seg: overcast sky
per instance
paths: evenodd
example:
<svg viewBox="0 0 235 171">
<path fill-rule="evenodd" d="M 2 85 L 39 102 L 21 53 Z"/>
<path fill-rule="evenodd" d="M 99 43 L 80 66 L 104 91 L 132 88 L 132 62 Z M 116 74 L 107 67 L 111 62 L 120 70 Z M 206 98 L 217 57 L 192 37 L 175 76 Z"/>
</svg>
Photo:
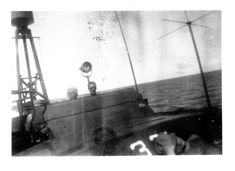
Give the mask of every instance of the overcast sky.
<svg viewBox="0 0 235 171">
<path fill-rule="evenodd" d="M 90 61 L 93 66 L 93 74 L 90 79 L 96 82 L 98 91 L 133 85 L 134 83 L 125 47 L 117 21 L 113 12 L 33 12 L 35 23 L 29 26 L 34 36 L 40 36 L 40 40 L 35 40 L 37 47 L 40 62 L 48 94 L 50 99 L 65 98 L 68 87 L 77 87 L 79 94 L 88 93 L 87 84 L 87 80 L 83 77 L 78 69 L 84 61 Z M 138 12 L 118 12 L 132 60 L 136 76 L 137 83 L 142 83 L 200 73 L 188 27 L 186 27 L 158 41 L 157 38 L 183 25 L 179 23 L 167 22 L 162 21 L 162 19 L 168 19 L 182 21 L 187 21 L 183 11 L 147 11 L 149 12 L 142 11 Z M 207 28 L 194 26 L 193 30 L 196 40 L 204 71 L 211 71 L 221 69 L 221 13 L 217 11 L 195 22 L 197 24 L 208 26 Z M 211 11 L 187 11 L 189 18 L 193 20 Z M 16 78 L 14 69 L 12 74 L 13 86 L 15 86 Z M 21 56 L 22 66 L 24 65 L 23 56 Z M 15 28 L 12 28 L 12 35 L 14 35 Z M 22 75 L 27 73 L 22 69 Z M 14 40 L 11 47 L 14 49 Z M 15 54 L 12 52 L 13 58 Z"/>
</svg>

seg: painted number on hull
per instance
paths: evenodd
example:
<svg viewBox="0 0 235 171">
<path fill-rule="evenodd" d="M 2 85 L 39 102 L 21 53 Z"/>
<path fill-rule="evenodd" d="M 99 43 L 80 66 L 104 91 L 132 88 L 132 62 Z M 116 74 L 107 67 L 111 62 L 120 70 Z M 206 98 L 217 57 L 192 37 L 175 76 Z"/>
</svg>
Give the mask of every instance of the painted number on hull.
<svg viewBox="0 0 235 171">
<path fill-rule="evenodd" d="M 138 148 L 140 153 L 147 153 L 147 155 L 152 155 L 152 154 L 146 146 L 143 141 L 139 140 L 137 142 L 133 143 L 130 145 L 130 149 L 133 151 L 136 150 L 136 148 L 137 146 L 142 146 L 140 148 L 138 147 L 137 150 Z"/>
</svg>

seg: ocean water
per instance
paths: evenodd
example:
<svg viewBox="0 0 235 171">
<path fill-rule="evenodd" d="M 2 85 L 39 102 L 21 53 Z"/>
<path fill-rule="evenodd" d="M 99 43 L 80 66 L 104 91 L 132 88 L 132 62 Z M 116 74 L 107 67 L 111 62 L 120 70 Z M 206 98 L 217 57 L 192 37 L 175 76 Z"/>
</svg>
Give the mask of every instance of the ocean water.
<svg viewBox="0 0 235 171">
<path fill-rule="evenodd" d="M 162 112 L 174 111 L 180 108 L 187 109 L 200 109 L 208 106 L 207 104 L 204 90 L 200 74 L 195 74 L 197 75 L 193 75 L 182 77 L 165 80 L 157 81 L 138 85 L 140 93 L 142 94 L 144 98 L 148 99 L 149 104 L 152 109 L 157 113 Z M 222 93 L 221 89 L 222 83 L 221 77 L 222 71 L 218 69 L 218 71 L 209 72 L 205 73 L 205 76 L 210 99 L 212 106 L 221 108 L 222 104 Z M 15 111 L 12 115 L 12 117 L 18 116 L 17 108 L 15 105 L 12 110 Z"/>
<path fill-rule="evenodd" d="M 207 107 L 207 103 L 200 73 L 199 74 L 193 75 L 182 77 L 159 81 L 143 84 L 139 85 L 139 89 L 144 98 L 147 98 L 150 106 L 156 112 L 165 112 L 177 110 L 178 108 L 191 109 L 198 109 L 202 108 Z M 221 88 L 222 84 L 221 75 L 223 71 L 219 70 L 205 73 L 205 77 L 206 81 L 211 104 L 214 107 L 222 107 L 222 93 Z"/>
</svg>

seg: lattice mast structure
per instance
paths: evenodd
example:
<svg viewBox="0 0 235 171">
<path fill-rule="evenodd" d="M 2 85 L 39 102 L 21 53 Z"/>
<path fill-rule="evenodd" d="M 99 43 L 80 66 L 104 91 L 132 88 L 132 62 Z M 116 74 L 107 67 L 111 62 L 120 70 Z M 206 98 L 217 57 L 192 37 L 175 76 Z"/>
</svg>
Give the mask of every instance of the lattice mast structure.
<svg viewBox="0 0 235 171">
<path fill-rule="evenodd" d="M 11 19 L 11 24 L 16 27 L 15 35 L 16 57 L 17 79 L 17 88 L 19 88 L 15 91 L 12 91 L 12 94 L 18 94 L 17 106 L 18 106 L 19 115 L 23 115 L 26 109 L 31 112 L 35 114 L 35 103 L 37 100 L 37 96 L 40 96 L 43 100 L 40 101 L 43 103 L 49 103 L 48 95 L 46 89 L 38 57 L 34 41 L 34 38 L 31 31 L 27 26 L 34 23 L 33 13 L 30 11 L 14 11 L 10 14 L 12 14 Z M 19 40 L 23 40 L 23 48 L 26 64 L 27 73 L 27 77 L 26 78 L 22 78 L 20 71 L 21 71 L 20 65 L 19 44 Z M 28 52 L 27 39 L 29 39 L 33 56 L 33 59 L 35 63 L 36 69 L 37 71 L 36 76 L 32 76 L 31 69 L 30 60 L 30 56 Z M 39 80 L 42 92 L 41 94 L 38 90 L 37 82 Z"/>
</svg>

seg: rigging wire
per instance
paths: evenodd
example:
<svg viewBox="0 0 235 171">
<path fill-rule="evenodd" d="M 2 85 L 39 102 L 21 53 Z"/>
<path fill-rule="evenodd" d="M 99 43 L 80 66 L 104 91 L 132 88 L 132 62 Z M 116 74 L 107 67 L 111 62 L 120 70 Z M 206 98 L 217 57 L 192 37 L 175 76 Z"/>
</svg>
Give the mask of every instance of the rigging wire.
<svg viewBox="0 0 235 171">
<path fill-rule="evenodd" d="M 162 21 L 167 21 L 172 22 L 181 23 L 185 24 L 187 22 L 181 21 L 172 20 L 166 19 L 162 19 Z"/>
<path fill-rule="evenodd" d="M 197 26 L 205 28 L 209 28 L 209 26 L 202 25 L 198 24 L 193 24 L 195 23 L 192 24 L 190 25 Z"/>
<path fill-rule="evenodd" d="M 217 11 L 213 11 L 208 13 L 207 13 L 203 15 L 198 18 L 191 21 L 192 23 L 196 21 L 209 15 Z"/>
<path fill-rule="evenodd" d="M 184 12 L 187 22 L 190 21 L 186 11 L 184 11 Z"/>
<path fill-rule="evenodd" d="M 157 40 L 159 40 L 177 31 L 181 29 L 182 28 L 187 26 L 187 24 L 186 24 L 182 25 L 182 26 L 177 28 L 177 29 L 171 31 L 157 38 Z"/>
<path fill-rule="evenodd" d="M 191 21 L 189 19 L 188 15 L 186 11 L 184 11 L 185 16 L 187 20 L 187 22 L 174 20 L 164 19 L 162 19 L 162 21 L 166 21 L 180 23 L 186 24 L 178 28 L 176 28 L 176 29 L 169 32 L 157 38 L 157 40 L 159 40 L 165 37 L 166 36 L 170 35 L 170 34 L 175 32 L 188 25 L 190 21 L 190 25 L 198 26 L 201 27 L 208 28 L 210 27 L 198 24 L 194 24 L 193 22 L 194 22 L 211 14 L 217 11 L 212 11 L 201 16 Z"/>
</svg>

